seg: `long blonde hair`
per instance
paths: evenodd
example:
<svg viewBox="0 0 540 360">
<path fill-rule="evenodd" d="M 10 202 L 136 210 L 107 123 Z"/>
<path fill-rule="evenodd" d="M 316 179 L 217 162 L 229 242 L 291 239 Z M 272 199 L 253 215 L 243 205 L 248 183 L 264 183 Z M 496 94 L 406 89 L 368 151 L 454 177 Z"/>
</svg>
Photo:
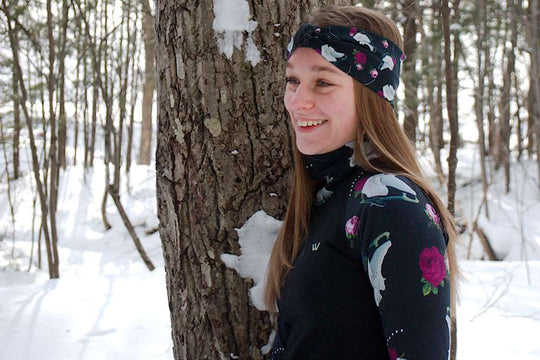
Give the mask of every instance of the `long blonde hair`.
<svg viewBox="0 0 540 360">
<path fill-rule="evenodd" d="M 457 235 L 455 224 L 451 215 L 423 175 L 415 155 L 415 149 L 402 130 L 392 106 L 377 94 L 355 80 L 354 92 L 358 121 L 358 127 L 355 145 L 355 152 L 359 166 L 368 171 L 379 173 L 390 173 L 406 176 L 422 188 L 437 210 L 449 237 L 447 252 L 450 270 L 450 283 L 452 291 L 453 304 L 454 300 L 458 271 L 455 253 L 455 246 Z M 270 312 L 275 312 L 276 301 L 279 297 L 282 282 L 294 262 L 307 231 L 315 184 L 306 172 L 301 155 L 296 146 L 293 135 L 294 151 L 294 178 L 288 201 L 288 206 L 284 221 L 272 251 L 267 272 L 267 281 L 265 291 L 265 302 Z M 355 6 L 322 8 L 308 17 L 307 22 L 320 26 L 338 25 L 362 28 L 386 37 L 403 49 L 403 40 L 394 22 L 382 14 L 367 8 Z M 379 156 L 369 161 L 363 144 L 366 140 Z"/>
</svg>

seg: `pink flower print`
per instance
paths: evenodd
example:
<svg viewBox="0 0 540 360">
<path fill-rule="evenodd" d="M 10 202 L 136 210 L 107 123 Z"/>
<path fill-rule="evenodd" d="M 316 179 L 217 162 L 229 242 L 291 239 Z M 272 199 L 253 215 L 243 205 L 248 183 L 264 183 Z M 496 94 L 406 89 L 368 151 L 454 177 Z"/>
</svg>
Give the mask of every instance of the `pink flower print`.
<svg viewBox="0 0 540 360">
<path fill-rule="evenodd" d="M 353 36 L 357 33 L 357 29 L 355 27 L 351 27 L 350 30 L 349 35 L 352 36 Z"/>
<path fill-rule="evenodd" d="M 313 31 L 317 34 L 319 34 L 321 31 L 321 29 L 319 28 L 317 28 Z"/>
<path fill-rule="evenodd" d="M 400 59 L 402 62 L 405 58 L 405 55 L 402 53 L 400 57 Z"/>
<path fill-rule="evenodd" d="M 390 360 L 396 360 L 398 358 L 397 351 L 395 349 L 389 348 L 388 351 Z"/>
<path fill-rule="evenodd" d="M 371 77 L 375 79 L 376 78 L 378 77 L 378 71 L 375 69 L 371 69 L 370 72 Z"/>
<path fill-rule="evenodd" d="M 354 55 L 354 57 L 357 63 L 361 64 L 365 64 L 367 60 L 367 58 L 366 54 L 360 51 L 357 51 Z"/>
<path fill-rule="evenodd" d="M 423 294 L 427 295 L 431 292 L 438 294 L 438 285 L 444 286 L 444 279 L 446 276 L 446 267 L 444 257 L 434 245 L 433 247 L 424 249 L 420 254 L 419 261 L 419 266 L 423 274 L 423 278 L 420 280 L 424 283 L 423 290 Z"/>
<path fill-rule="evenodd" d="M 356 65 L 356 69 L 359 71 L 363 70 L 363 66 L 361 64 L 357 63 Z"/>
<path fill-rule="evenodd" d="M 354 216 L 348 220 L 345 226 L 346 236 L 348 238 L 352 238 L 356 236 L 356 232 L 358 227 L 359 221 L 358 217 L 356 216 Z"/>
<path fill-rule="evenodd" d="M 389 44 L 387 40 L 385 38 L 383 41 L 382 39 L 382 44 L 384 48 L 388 48 Z"/>
<path fill-rule="evenodd" d="M 432 205 L 428 203 L 425 207 L 425 212 L 433 223 L 438 226 L 440 227 L 441 222 L 439 217 L 436 211 Z"/>
<path fill-rule="evenodd" d="M 361 194 L 363 188 L 369 177 L 368 178 L 367 176 L 360 179 L 355 183 L 354 188 L 355 197 L 356 197 Z"/>
<path fill-rule="evenodd" d="M 384 95 L 382 90 L 380 90 L 376 93 L 381 97 L 384 98 Z"/>
</svg>

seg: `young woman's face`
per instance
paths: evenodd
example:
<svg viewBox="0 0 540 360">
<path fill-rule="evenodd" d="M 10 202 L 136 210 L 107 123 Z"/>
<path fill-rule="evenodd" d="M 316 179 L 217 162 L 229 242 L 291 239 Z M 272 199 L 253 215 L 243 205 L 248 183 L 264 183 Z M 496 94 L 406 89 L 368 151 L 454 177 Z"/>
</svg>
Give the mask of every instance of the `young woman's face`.
<svg viewBox="0 0 540 360">
<path fill-rule="evenodd" d="M 287 83 L 284 99 L 285 106 L 290 116 L 296 135 L 296 144 L 300 152 L 307 155 L 320 154 L 335 150 L 355 138 L 358 121 L 354 98 L 354 79 L 326 60 L 321 55 L 311 48 L 297 48 L 288 61 L 286 72 Z"/>
</svg>

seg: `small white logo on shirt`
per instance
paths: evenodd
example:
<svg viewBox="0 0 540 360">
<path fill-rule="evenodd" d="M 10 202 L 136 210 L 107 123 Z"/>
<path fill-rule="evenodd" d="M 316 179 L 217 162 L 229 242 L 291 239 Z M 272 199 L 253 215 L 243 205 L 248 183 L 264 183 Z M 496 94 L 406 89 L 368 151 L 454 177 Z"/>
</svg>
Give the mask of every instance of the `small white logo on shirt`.
<svg viewBox="0 0 540 360">
<path fill-rule="evenodd" d="M 320 242 L 312 244 L 312 251 L 317 251 L 320 245 Z"/>
</svg>

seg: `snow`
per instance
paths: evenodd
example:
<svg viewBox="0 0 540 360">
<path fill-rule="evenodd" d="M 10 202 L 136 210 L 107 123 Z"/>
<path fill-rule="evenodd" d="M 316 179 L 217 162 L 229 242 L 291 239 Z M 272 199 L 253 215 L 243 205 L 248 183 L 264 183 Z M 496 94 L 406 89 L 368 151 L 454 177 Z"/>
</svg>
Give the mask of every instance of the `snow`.
<svg viewBox="0 0 540 360">
<path fill-rule="evenodd" d="M 121 198 L 146 251 L 157 269 L 150 273 L 140 258 L 112 202 L 108 202 L 107 215 L 113 227 L 107 231 L 102 224 L 100 210 L 104 186 L 104 166 L 97 159 L 94 169 L 85 172 L 80 166 L 69 166 L 61 174 L 58 208 L 60 279 L 49 281 L 45 255 L 42 269 L 37 269 L 35 253 L 28 273 L 32 236 L 33 200 L 36 194 L 33 176 L 29 171 L 11 185 L 15 208 L 15 224 L 12 223 L 7 200 L 7 185 L 0 182 L 0 258 L 0 360 L 55 360 L 132 359 L 173 360 L 169 310 L 161 245 L 158 233 L 145 234 L 157 226 L 155 191 L 155 174 L 153 166 L 133 166 L 130 176 L 121 183 Z M 540 331 L 540 201 L 535 160 L 513 161 L 512 165 L 511 189 L 507 195 L 504 190 L 504 176 L 502 170 L 489 170 L 493 180 L 488 194 L 489 220 L 481 210 L 478 220 L 502 262 L 481 261 L 485 257 L 477 237 L 473 234 L 468 261 L 469 235 L 463 234 L 460 264 L 466 278 L 461 282 L 458 312 L 458 359 L 540 359 L 540 345 L 536 338 Z M 262 293 L 268 259 L 281 222 L 259 210 L 237 230 L 241 252 L 237 254 L 221 254 L 221 260 L 243 277 L 254 279 L 254 285 L 247 295 L 254 307 L 264 309 Z M 479 179 L 478 154 L 474 145 L 466 144 L 459 150 L 457 204 L 461 221 L 472 223 L 478 211 L 482 193 Z M 430 152 L 422 150 L 421 162 L 425 170 L 431 169 Z M 265 354 L 270 351 L 276 333 L 271 333 L 267 343 L 257 344 Z M 28 159 L 23 157 L 23 168 L 29 168 Z M 35 223 L 38 228 L 39 218 L 36 214 Z M 427 171 L 429 177 L 434 177 L 433 172 Z"/>
<path fill-rule="evenodd" d="M 32 174 L 28 173 L 12 184 L 16 208 L 15 241 L 0 241 L 0 360 L 113 359 L 172 359 L 172 341 L 170 335 L 170 320 L 160 239 L 158 233 L 146 236 L 145 231 L 153 229 L 158 225 L 155 210 L 154 170 L 145 166 L 133 166 L 130 178 L 130 188 L 124 182 L 121 192 L 122 201 L 156 270 L 150 272 L 143 263 L 111 200 L 106 210 L 113 229 L 106 231 L 101 222 L 100 209 L 104 186 L 104 166 L 99 164 L 85 174 L 82 167 L 69 167 L 61 175 L 58 209 L 60 279 L 48 280 L 46 256 L 43 250 L 43 270 L 37 270 L 35 253 L 30 272 L 26 272 L 31 244 L 32 199 L 35 193 L 31 188 Z M 7 206 L 2 206 L 0 213 L 0 232 L 11 235 L 11 220 Z M 5 184 L 1 184 L 0 203 L 6 204 Z"/>
<path fill-rule="evenodd" d="M 241 248 L 241 255 L 222 254 L 221 259 L 226 266 L 237 271 L 241 277 L 254 279 L 254 285 L 250 290 L 250 298 L 253 305 L 260 310 L 266 310 L 263 300 L 263 294 L 265 281 L 265 273 L 274 241 L 278 234 L 281 224 L 281 222 L 268 215 L 262 209 L 251 216 L 241 228 L 236 229 L 239 239 L 239 244 Z"/>
<path fill-rule="evenodd" d="M 458 32 L 462 30 L 462 28 L 461 24 L 457 23 L 451 23 L 449 27 L 450 31 L 455 32 L 453 31 Z"/>
<path fill-rule="evenodd" d="M 103 187 L 103 168 L 98 164 L 93 171 L 84 172 L 80 167 L 69 167 L 62 175 L 58 214 L 60 239 L 61 279 L 48 280 L 45 258 L 43 271 L 35 268 L 35 258 L 30 272 L 25 271 L 28 265 L 31 234 L 32 199 L 35 193 L 30 173 L 13 183 L 13 196 L 16 201 L 16 241 L 11 241 L 11 219 L 6 205 L 0 209 L 0 230 L 4 237 L 0 244 L 0 360 L 67 359 L 172 359 L 172 345 L 161 246 L 158 233 L 147 235 L 143 232 L 156 226 L 155 207 L 154 172 L 150 167 L 136 166 L 122 187 L 121 196 L 156 270 L 151 272 L 145 267 L 112 204 L 106 209 L 113 227 L 108 232 L 103 228 L 99 212 Z M 540 259 L 537 255 L 539 233 L 539 197 L 534 178 L 534 162 L 524 162 L 513 165 L 514 179 L 510 194 L 503 194 L 502 172 L 497 172 L 489 196 L 491 230 L 486 230 L 497 253 L 512 261 L 494 262 L 475 260 L 460 260 L 466 278 L 460 286 L 460 304 L 458 308 L 458 359 L 488 358 L 493 359 L 540 359 L 540 345 L 536 338 L 540 330 Z M 281 223 L 260 210 L 237 230 L 241 249 L 241 255 L 222 254 L 222 261 L 245 277 L 254 279 L 254 286 L 250 291 L 251 303 L 259 309 L 263 309 L 262 296 L 265 273 L 272 245 Z M 458 197 L 461 207 L 475 213 L 479 202 L 478 181 L 471 182 L 478 172 L 473 163 L 476 158 L 470 147 L 459 151 L 458 186 L 468 182 L 474 185 L 459 188 Z M 529 262 L 520 260 L 521 231 L 525 234 Z M 471 258 L 478 259 L 483 255 L 474 238 Z M 275 332 L 261 348 L 266 354 L 270 350 Z M 5 184 L 1 184 L 0 203 L 7 204 Z"/>
<path fill-rule="evenodd" d="M 250 20 L 251 16 L 249 7 L 249 3 L 245 0 L 214 0 L 213 6 L 215 17 L 213 23 L 213 28 L 220 52 L 226 55 L 227 59 L 231 59 L 234 48 L 241 50 L 244 42 L 244 32 L 248 33 L 244 48 L 245 54 L 245 60 L 250 62 L 253 67 L 258 64 L 260 60 L 260 54 L 253 40 L 253 32 L 257 26 L 257 21 Z"/>
</svg>

